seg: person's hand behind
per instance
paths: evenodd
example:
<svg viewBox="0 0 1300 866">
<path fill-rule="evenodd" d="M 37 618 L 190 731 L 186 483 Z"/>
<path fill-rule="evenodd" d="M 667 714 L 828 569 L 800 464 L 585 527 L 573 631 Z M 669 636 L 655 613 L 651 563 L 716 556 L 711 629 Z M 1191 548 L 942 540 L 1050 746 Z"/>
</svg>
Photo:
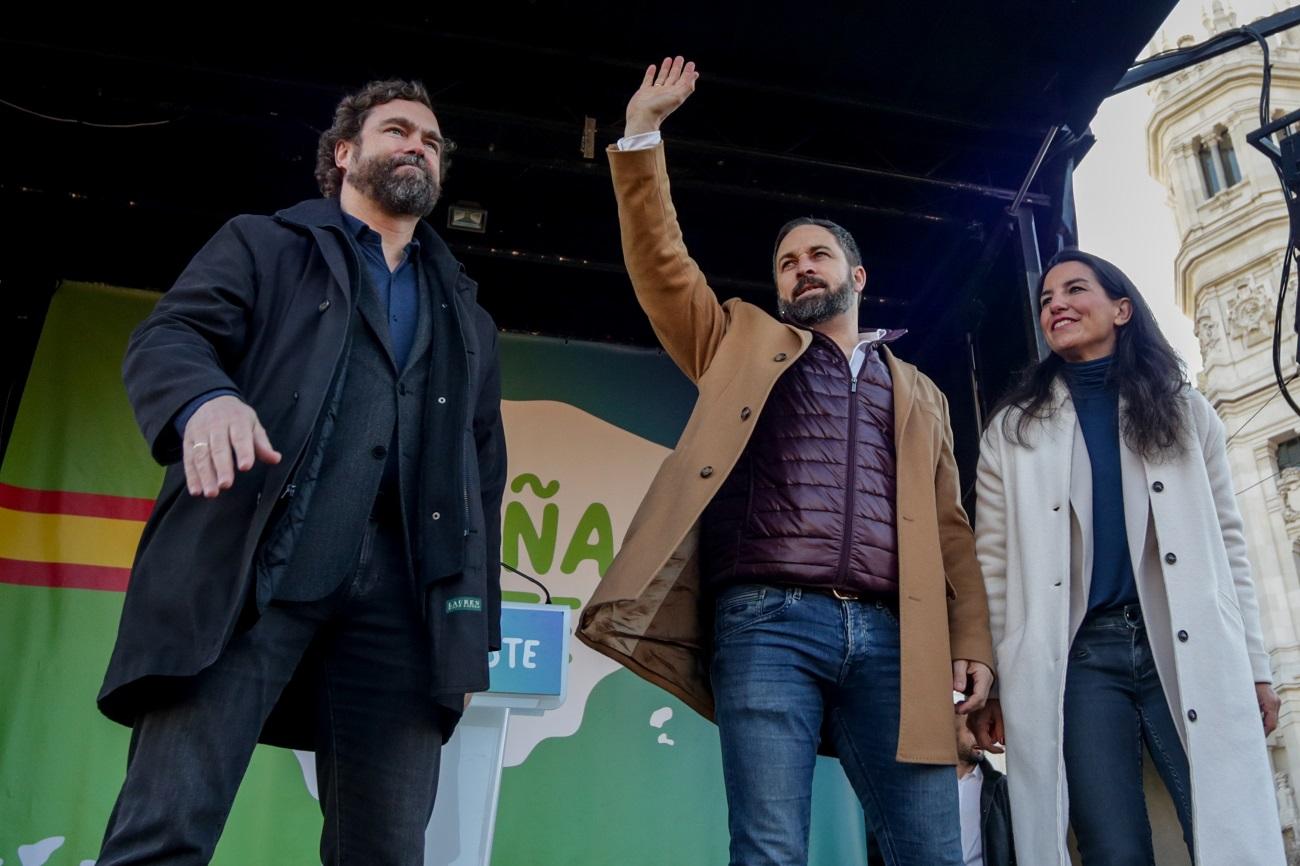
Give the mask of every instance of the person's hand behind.
<svg viewBox="0 0 1300 866">
<path fill-rule="evenodd" d="M 986 752 L 997 754 L 1004 753 L 1005 734 L 1003 718 L 999 699 L 989 698 L 982 708 L 971 713 L 968 724 L 976 739 L 977 745 Z"/>
<path fill-rule="evenodd" d="M 1280 699 L 1270 684 L 1266 683 L 1256 683 L 1255 687 L 1265 735 L 1271 734 L 1278 724 L 1281 703 Z"/>
<path fill-rule="evenodd" d="M 958 659 L 953 661 L 953 690 L 968 696 L 956 705 L 956 712 L 960 714 L 969 714 L 981 708 L 989 696 L 994 677 L 992 670 L 982 662 Z"/>
</svg>

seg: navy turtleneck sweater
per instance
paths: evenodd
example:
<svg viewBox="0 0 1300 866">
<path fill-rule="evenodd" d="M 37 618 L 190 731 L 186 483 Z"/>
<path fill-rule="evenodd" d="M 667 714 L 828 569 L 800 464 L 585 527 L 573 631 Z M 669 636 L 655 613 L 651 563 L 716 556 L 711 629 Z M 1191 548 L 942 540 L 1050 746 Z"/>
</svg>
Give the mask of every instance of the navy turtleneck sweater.
<svg viewBox="0 0 1300 866">
<path fill-rule="evenodd" d="M 1111 357 L 1091 361 L 1065 364 L 1064 373 L 1086 445 L 1092 473 L 1092 530 L 1093 558 L 1087 616 L 1139 602 L 1129 551 L 1125 522 L 1120 455 L 1118 388 L 1106 380 Z"/>
</svg>

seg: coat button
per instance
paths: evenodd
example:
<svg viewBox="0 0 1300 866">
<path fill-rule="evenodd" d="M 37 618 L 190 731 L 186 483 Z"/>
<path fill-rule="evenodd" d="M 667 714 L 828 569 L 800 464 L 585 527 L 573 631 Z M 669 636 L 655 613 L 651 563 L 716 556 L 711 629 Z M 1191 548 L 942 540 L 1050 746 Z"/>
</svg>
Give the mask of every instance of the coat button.
<svg viewBox="0 0 1300 866">
<path fill-rule="evenodd" d="M 299 393 L 295 390 L 292 395 L 292 399 L 295 401 L 299 400 Z"/>
<path fill-rule="evenodd" d="M 1180 630 L 1177 634 L 1178 640 L 1181 642 L 1187 642 L 1189 639 L 1189 633 L 1185 630 Z"/>
<path fill-rule="evenodd" d="M 781 362 L 787 359 L 788 355 L 784 352 L 780 352 L 774 356 L 773 360 L 777 362 Z"/>
<path fill-rule="evenodd" d="M 1171 564 L 1175 564 L 1177 561 L 1177 557 L 1174 553 L 1170 552 L 1165 555 L 1165 559 L 1166 563 Z"/>
<path fill-rule="evenodd" d="M 434 511 L 431 516 L 431 519 L 435 521 L 440 520 L 440 512 Z"/>
<path fill-rule="evenodd" d="M 319 305 L 318 310 L 322 313 L 326 311 L 330 306 L 331 302 L 329 300 L 325 300 Z"/>
<path fill-rule="evenodd" d="M 706 466 L 701 469 L 699 473 L 701 478 L 707 478 L 712 475 L 714 470 L 712 466 Z"/>
<path fill-rule="evenodd" d="M 741 409 L 740 416 L 741 420 L 747 420 L 751 415 L 751 408 L 746 406 Z"/>
<path fill-rule="evenodd" d="M 441 396 L 437 398 L 437 402 L 440 404 L 445 404 L 446 402 L 446 398 L 442 396 Z"/>
<path fill-rule="evenodd" d="M 1187 718 L 1193 722 L 1197 720 L 1197 713 L 1195 709 L 1189 709 L 1187 713 Z"/>
<path fill-rule="evenodd" d="M 1164 485 L 1162 481 L 1157 481 L 1152 484 L 1152 490 L 1157 493 L 1164 491 Z"/>
<path fill-rule="evenodd" d="M 372 449 L 373 456 L 377 459 L 381 459 L 385 457 L 387 453 L 386 446 L 378 445 Z"/>
</svg>

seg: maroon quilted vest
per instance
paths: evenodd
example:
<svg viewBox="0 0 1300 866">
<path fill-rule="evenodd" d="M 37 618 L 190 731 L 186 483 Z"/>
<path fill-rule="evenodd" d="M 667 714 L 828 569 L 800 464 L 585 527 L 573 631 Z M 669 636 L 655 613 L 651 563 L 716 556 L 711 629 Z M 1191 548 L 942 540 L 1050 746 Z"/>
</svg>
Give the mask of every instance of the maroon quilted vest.
<svg viewBox="0 0 1300 866">
<path fill-rule="evenodd" d="M 745 451 L 703 514 L 701 549 L 704 576 L 711 587 L 743 582 L 773 583 L 852 590 L 888 600 L 897 600 L 898 570 L 896 519 L 896 480 L 892 383 L 887 366 L 873 345 L 855 381 L 844 353 L 830 338 L 816 332 L 809 348 L 778 380 L 764 406 Z"/>
</svg>

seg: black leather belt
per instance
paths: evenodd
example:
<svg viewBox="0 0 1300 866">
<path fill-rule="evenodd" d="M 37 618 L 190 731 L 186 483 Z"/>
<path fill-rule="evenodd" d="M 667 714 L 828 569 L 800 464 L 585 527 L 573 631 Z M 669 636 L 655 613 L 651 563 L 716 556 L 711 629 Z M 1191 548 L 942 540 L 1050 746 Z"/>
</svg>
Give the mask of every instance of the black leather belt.
<svg viewBox="0 0 1300 866">
<path fill-rule="evenodd" d="M 880 603 L 895 611 L 898 607 L 898 602 L 896 597 L 882 593 L 873 593 L 855 589 L 850 589 L 839 587 L 821 587 L 793 585 L 805 592 L 810 592 L 827 595 L 842 601 L 853 601 L 871 603 Z"/>
</svg>

